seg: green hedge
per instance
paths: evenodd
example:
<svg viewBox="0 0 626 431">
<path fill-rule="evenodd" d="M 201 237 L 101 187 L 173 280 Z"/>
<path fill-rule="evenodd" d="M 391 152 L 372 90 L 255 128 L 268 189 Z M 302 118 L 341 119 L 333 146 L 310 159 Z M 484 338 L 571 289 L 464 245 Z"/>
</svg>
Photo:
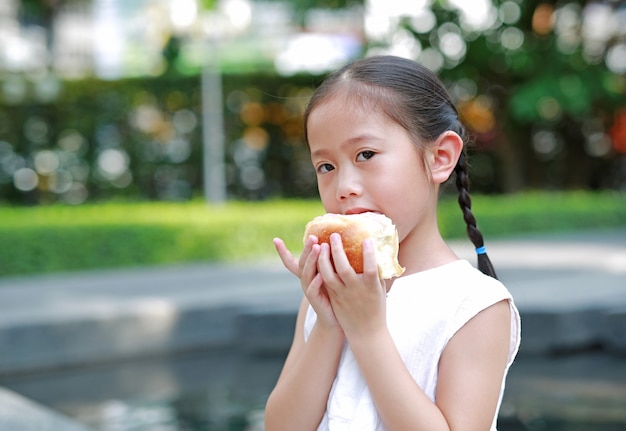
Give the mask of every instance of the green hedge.
<svg viewBox="0 0 626 431">
<path fill-rule="evenodd" d="M 17 207 L 0 209 L 0 275 L 41 273 L 46 272 L 198 261 L 229 261 L 255 258 L 273 253 L 272 237 L 282 235 L 295 250 L 300 245 L 297 237 L 302 235 L 302 226 L 313 216 L 323 212 L 321 205 L 314 201 L 269 201 L 261 203 L 232 202 L 222 206 L 211 206 L 199 201 L 184 203 L 160 202 L 138 203 L 109 203 L 79 206 Z"/>
<path fill-rule="evenodd" d="M 321 204 L 313 200 L 277 200 L 260 202 L 230 202 L 222 206 L 211 206 L 199 201 L 183 203 L 161 202 L 129 203 L 108 203 L 78 206 L 0 207 L 0 276 L 201 261 L 239 261 L 271 257 L 275 254 L 271 240 L 276 236 L 282 237 L 294 252 L 300 251 L 303 228 L 307 221 L 323 212 Z M 497 196 L 474 196 L 473 208 L 480 227 L 487 239 L 528 233 L 626 227 L 626 196 L 608 192 L 599 193 L 572 192 L 568 193 L 531 193 Z M 465 233 L 460 211 L 453 197 L 443 196 L 440 203 L 439 216 L 442 234 L 449 239 L 464 237 Z"/>
<path fill-rule="evenodd" d="M 581 230 L 626 227 L 626 195 L 615 192 L 578 192 L 538 192 L 518 194 L 479 196 L 473 197 L 473 210 L 479 227 L 486 238 L 509 236 L 530 233 L 553 232 L 563 232 Z M 460 216 L 456 207 L 456 202 L 445 200 L 441 202 L 440 225 L 443 236 L 453 238 L 464 235 L 464 226 L 456 221 Z"/>
</svg>

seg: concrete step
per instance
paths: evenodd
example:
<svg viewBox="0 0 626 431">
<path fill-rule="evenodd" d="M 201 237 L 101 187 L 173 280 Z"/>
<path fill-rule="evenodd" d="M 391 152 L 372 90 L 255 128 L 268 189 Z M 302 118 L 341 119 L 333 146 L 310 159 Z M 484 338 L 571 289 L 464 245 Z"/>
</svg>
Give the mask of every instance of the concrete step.
<svg viewBox="0 0 626 431">
<path fill-rule="evenodd" d="M 61 367 L 81 366 L 148 356 L 240 345 L 246 351 L 285 351 L 290 344 L 296 312 L 301 296 L 298 280 L 274 260 L 243 265 L 194 264 L 0 279 L 0 377 L 20 373 L 30 373 Z M 538 355 L 600 347 L 619 355 L 626 352 L 626 230 L 603 233 L 493 241 L 488 247 L 500 278 L 511 291 L 522 314 L 522 344 L 520 355 Z M 454 242 L 453 247 L 462 258 L 474 261 L 473 251 L 467 242 Z"/>
</svg>

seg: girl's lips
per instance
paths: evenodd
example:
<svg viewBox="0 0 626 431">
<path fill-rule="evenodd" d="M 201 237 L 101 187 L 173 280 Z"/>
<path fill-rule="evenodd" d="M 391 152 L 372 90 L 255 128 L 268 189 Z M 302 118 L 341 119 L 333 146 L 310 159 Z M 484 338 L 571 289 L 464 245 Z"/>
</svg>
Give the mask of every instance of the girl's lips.
<svg viewBox="0 0 626 431">
<path fill-rule="evenodd" d="M 375 213 L 379 213 L 379 212 L 368 209 L 362 208 L 353 208 L 348 210 L 344 213 L 347 215 L 359 214 L 369 212 Z"/>
</svg>

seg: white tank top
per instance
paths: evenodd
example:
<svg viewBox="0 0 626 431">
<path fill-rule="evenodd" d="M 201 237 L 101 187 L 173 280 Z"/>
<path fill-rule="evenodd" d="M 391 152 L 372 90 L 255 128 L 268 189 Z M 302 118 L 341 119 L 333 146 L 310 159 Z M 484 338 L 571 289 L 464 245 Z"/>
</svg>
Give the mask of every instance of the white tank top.
<svg viewBox="0 0 626 431">
<path fill-rule="evenodd" d="M 497 280 L 483 274 L 465 260 L 459 260 L 442 266 L 396 279 L 387 296 L 387 325 L 398 350 L 412 377 L 434 403 L 437 385 L 439 360 L 449 340 L 465 323 L 482 310 L 504 299 L 508 299 L 511 309 L 511 338 L 505 376 L 519 349 L 521 328 L 519 313 L 508 290 Z M 338 371 L 330 392 L 326 411 L 317 431 L 382 431 L 386 430 L 377 412 L 366 384 L 351 350 L 346 342 L 340 359 Z M 309 305 L 304 327 L 306 340 L 316 320 L 316 314 Z M 492 421 L 491 431 L 495 431 L 497 416 L 506 382 L 503 377 L 497 411 Z"/>
</svg>

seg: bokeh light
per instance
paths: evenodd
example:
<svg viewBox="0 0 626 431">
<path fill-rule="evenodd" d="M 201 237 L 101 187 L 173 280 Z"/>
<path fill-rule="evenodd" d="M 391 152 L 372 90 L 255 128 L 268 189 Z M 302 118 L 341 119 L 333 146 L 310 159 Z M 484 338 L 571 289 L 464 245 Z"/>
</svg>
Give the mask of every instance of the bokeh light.
<svg viewBox="0 0 626 431">
<path fill-rule="evenodd" d="M 626 154 L 626 107 L 624 107 L 615 114 L 613 124 L 609 132 L 613 143 L 615 150 L 622 154 Z"/>
<path fill-rule="evenodd" d="M 248 146 L 258 151 L 266 149 L 269 143 L 269 135 L 266 130 L 261 127 L 247 127 L 243 133 L 243 140 L 246 144 Z"/>
<path fill-rule="evenodd" d="M 34 190 L 38 186 L 39 182 L 39 178 L 37 174 L 34 170 L 30 168 L 24 167 L 16 170 L 13 175 L 13 181 L 14 185 L 18 190 L 26 192 Z"/>
<path fill-rule="evenodd" d="M 415 31 L 419 33 L 427 33 L 431 31 L 436 26 L 437 22 L 435 14 L 429 9 L 424 8 L 418 10 L 410 19 L 411 28 Z"/>
<path fill-rule="evenodd" d="M 557 47 L 563 54 L 572 54 L 580 46 L 582 39 L 580 30 L 581 24 L 581 14 L 582 12 L 579 5 L 573 4 L 567 4 L 555 10 L 555 21 L 554 25 L 557 38 Z"/>
<path fill-rule="evenodd" d="M 626 74 L 626 43 L 619 43 L 609 48 L 606 57 L 606 64 L 608 68 L 612 71 L 617 74 Z"/>
<path fill-rule="evenodd" d="M 532 142 L 532 146 L 537 156 L 540 160 L 547 161 L 554 159 L 560 154 L 563 149 L 563 141 L 557 133 L 551 130 L 540 129 L 533 133 Z"/>
<path fill-rule="evenodd" d="M 82 133 L 74 129 L 66 129 L 61 132 L 58 141 L 58 146 L 67 152 L 74 153 L 83 153 L 86 148 L 86 140 Z"/>
<path fill-rule="evenodd" d="M 263 106 L 257 102 L 248 102 L 244 103 L 240 110 L 240 117 L 242 121 L 245 125 L 252 126 L 257 126 L 261 124 L 265 119 L 265 114 Z"/>
<path fill-rule="evenodd" d="M 438 45 L 441 52 L 450 60 L 451 60 L 456 64 L 465 57 L 467 47 L 459 28 L 454 23 L 447 23 L 441 26 L 440 26 L 437 32 L 439 41 Z"/>
<path fill-rule="evenodd" d="M 554 6 L 548 3 L 540 3 L 535 10 L 533 14 L 532 21 L 532 28 L 535 33 L 541 36 L 545 36 L 551 32 L 553 27 L 553 20 Z"/>
<path fill-rule="evenodd" d="M 67 191 L 63 193 L 62 197 L 63 201 L 69 204 L 74 205 L 79 205 L 83 203 L 88 199 L 89 193 L 86 186 L 82 183 L 78 182 L 73 182 Z"/>
<path fill-rule="evenodd" d="M 459 106 L 459 110 L 464 122 L 474 131 L 480 134 L 485 134 L 490 132 L 496 127 L 496 119 L 493 110 L 493 102 L 487 95 L 482 95 L 460 104 Z"/>
<path fill-rule="evenodd" d="M 168 142 L 165 149 L 165 153 L 168 159 L 173 163 L 179 164 L 184 162 L 190 158 L 192 148 L 189 140 L 182 137 L 178 137 Z"/>
<path fill-rule="evenodd" d="M 520 7 L 518 3 L 514 1 L 504 1 L 500 6 L 498 13 L 498 17 L 503 23 L 508 25 L 512 25 L 518 22 L 521 16 L 521 11 Z"/>
<path fill-rule="evenodd" d="M 464 30 L 468 32 L 484 31 L 492 27 L 496 24 L 498 16 L 498 11 L 494 5 L 490 0 L 474 0 L 470 1 L 464 0 L 450 0 L 450 4 L 451 4 L 461 11 L 461 24 Z"/>
<path fill-rule="evenodd" d="M 56 171 L 60 165 L 60 161 L 58 156 L 55 152 L 48 150 L 43 150 L 37 152 L 34 157 L 33 162 L 36 172 L 41 175 L 50 175 Z"/>
<path fill-rule="evenodd" d="M 501 32 L 500 37 L 501 43 L 504 48 L 511 51 L 515 51 L 519 49 L 523 46 L 524 40 L 524 35 L 522 31 L 517 28 L 513 27 L 507 27 Z"/>
<path fill-rule="evenodd" d="M 555 120 L 561 115 L 562 111 L 561 106 L 558 100 L 553 97 L 548 96 L 544 96 L 538 100 L 536 108 L 540 116 L 541 117 L 547 120 Z"/>
<path fill-rule="evenodd" d="M 423 50 L 419 57 L 420 62 L 427 67 L 433 71 L 437 72 L 443 68 L 445 59 L 439 50 L 430 47 Z"/>
<path fill-rule="evenodd" d="M 98 173 L 104 178 L 108 180 L 113 181 L 123 176 L 128 171 L 129 163 L 128 155 L 121 149 L 115 149 L 111 148 L 103 151 L 97 156 L 97 165 Z"/>
<path fill-rule="evenodd" d="M 194 112 L 189 109 L 181 109 L 173 114 L 172 118 L 172 122 L 174 127 L 178 133 L 185 134 L 192 133 L 198 124 L 198 120 L 197 116 Z"/>
<path fill-rule="evenodd" d="M 72 174 L 66 170 L 57 170 L 49 175 L 48 183 L 49 185 L 49 190 L 57 194 L 62 194 L 68 192 L 71 188 L 74 183 Z"/>
<path fill-rule="evenodd" d="M 41 117 L 37 116 L 30 116 L 26 121 L 24 125 L 24 134 L 27 139 L 36 144 L 42 144 L 46 143 L 48 139 L 49 127 L 45 119 Z"/>
</svg>

